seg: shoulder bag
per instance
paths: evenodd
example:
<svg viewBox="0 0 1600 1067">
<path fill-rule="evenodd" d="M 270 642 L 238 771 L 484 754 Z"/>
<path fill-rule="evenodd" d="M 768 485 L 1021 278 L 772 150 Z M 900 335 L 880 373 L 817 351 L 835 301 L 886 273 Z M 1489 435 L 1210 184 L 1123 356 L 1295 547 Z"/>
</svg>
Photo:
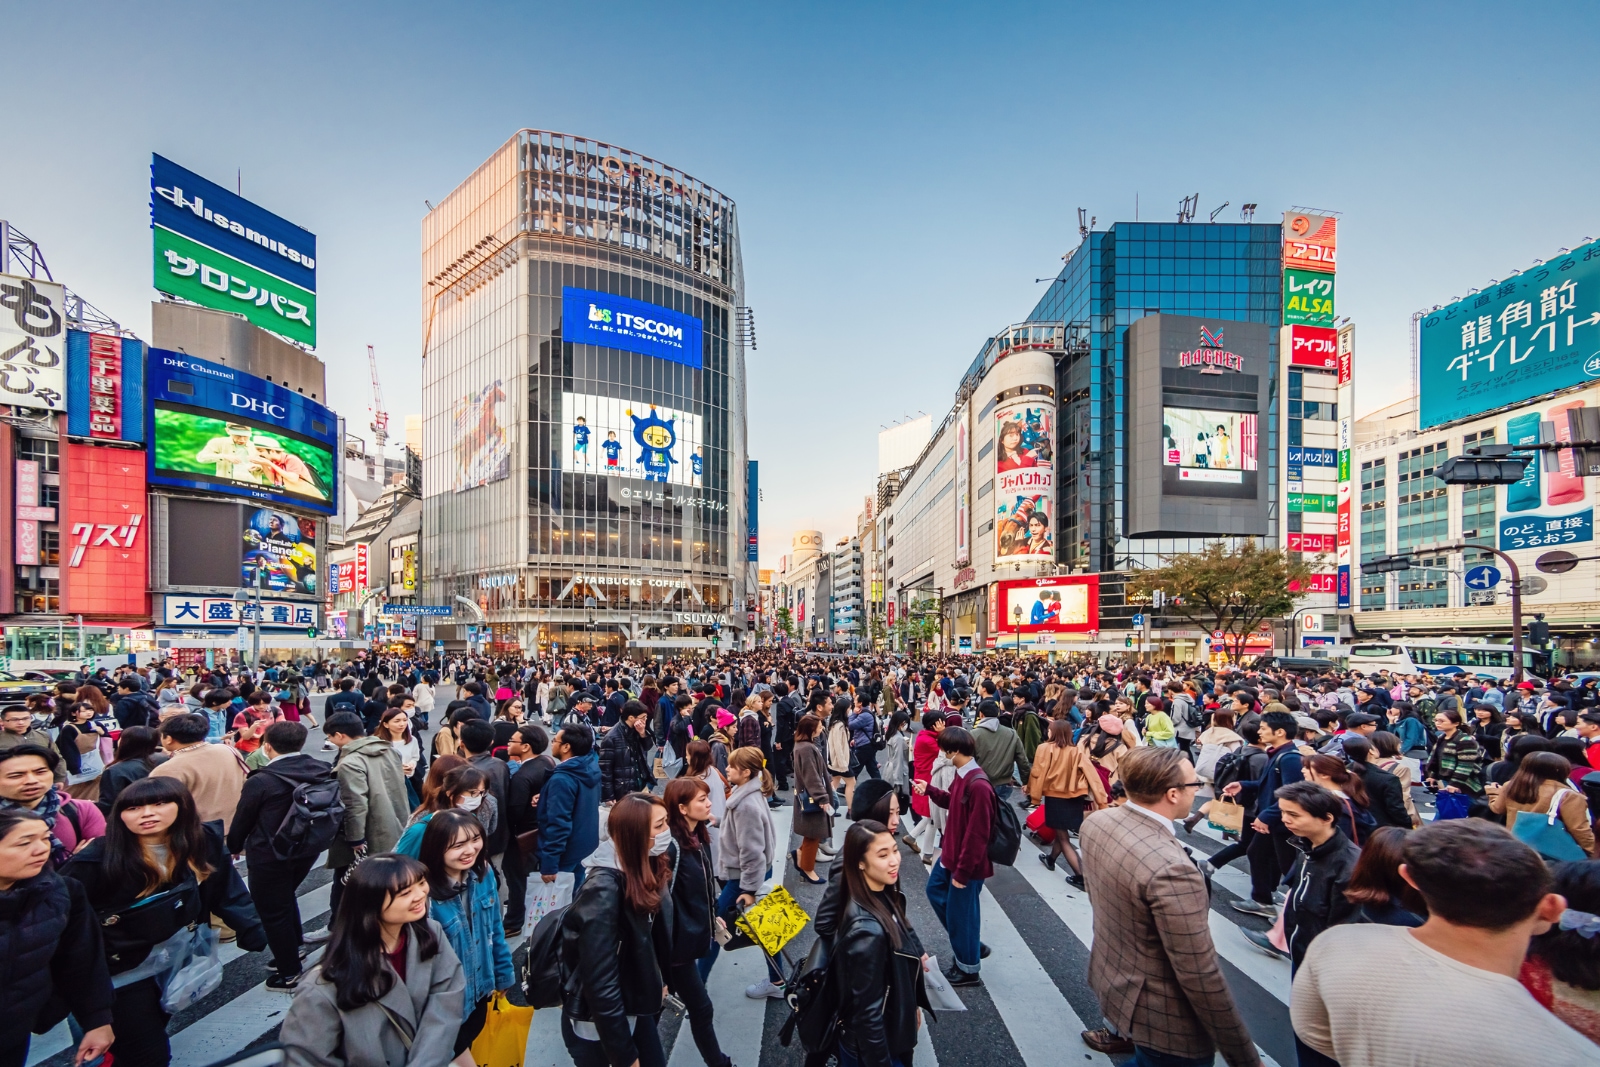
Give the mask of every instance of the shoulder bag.
<svg viewBox="0 0 1600 1067">
<path fill-rule="evenodd" d="M 1514 835 L 1549 861 L 1583 861 L 1589 858 L 1573 838 L 1560 817 L 1560 808 L 1565 796 L 1570 793 L 1576 795 L 1574 790 L 1563 788 L 1554 792 L 1547 812 L 1524 811 L 1518 812 L 1513 829 Z"/>
</svg>

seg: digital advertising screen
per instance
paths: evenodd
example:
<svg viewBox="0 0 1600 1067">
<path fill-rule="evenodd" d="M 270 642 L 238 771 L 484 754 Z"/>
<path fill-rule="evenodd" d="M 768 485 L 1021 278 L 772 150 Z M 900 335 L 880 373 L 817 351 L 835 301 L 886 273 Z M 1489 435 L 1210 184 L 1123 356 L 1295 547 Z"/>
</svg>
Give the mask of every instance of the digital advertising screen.
<svg viewBox="0 0 1600 1067">
<path fill-rule="evenodd" d="M 1025 396 L 997 404 L 994 411 L 995 439 L 994 447 L 995 555 L 1013 561 L 1054 559 L 1054 430 L 1055 406 L 1052 400 L 1035 396 Z"/>
<path fill-rule="evenodd" d="M 996 582 L 995 595 L 991 596 L 990 630 L 992 635 L 1047 633 L 1083 633 L 1098 629 L 1098 575 L 1081 575 Z"/>
<path fill-rule="evenodd" d="M 646 402 L 578 393 L 565 393 L 562 399 L 562 466 L 566 471 L 692 486 L 703 485 L 702 417 L 684 410 L 657 406 Z"/>
<path fill-rule="evenodd" d="M 321 514 L 335 514 L 338 500 L 338 423 L 333 413 L 308 397 L 255 376 L 179 352 L 151 348 L 149 355 L 146 435 L 150 482 L 302 508 Z"/>
<path fill-rule="evenodd" d="M 261 586 L 265 591 L 314 595 L 319 593 L 316 535 L 316 520 L 309 518 L 300 518 L 275 509 L 246 507 L 244 511 L 241 582 L 245 588 L 255 588 L 257 571 L 261 571 Z"/>
<path fill-rule="evenodd" d="M 1163 486 L 1167 492 L 1210 489 L 1233 490 L 1241 497 L 1255 497 L 1259 449 L 1257 415 L 1237 412 L 1220 412 L 1201 409 L 1166 407 L 1163 412 L 1162 440 Z"/>
</svg>

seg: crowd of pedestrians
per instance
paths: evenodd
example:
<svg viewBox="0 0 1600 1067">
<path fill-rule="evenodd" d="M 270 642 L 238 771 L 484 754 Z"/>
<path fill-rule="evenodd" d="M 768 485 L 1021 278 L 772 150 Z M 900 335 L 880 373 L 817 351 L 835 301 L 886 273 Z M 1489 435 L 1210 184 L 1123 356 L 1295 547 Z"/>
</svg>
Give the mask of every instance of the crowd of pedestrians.
<svg viewBox="0 0 1600 1067">
<path fill-rule="evenodd" d="M 158 1067 L 172 1060 L 167 1025 L 193 983 L 220 976 L 219 941 L 270 957 L 266 987 L 289 995 L 279 1038 L 292 1064 L 467 1066 L 498 994 L 521 995 L 512 946 L 534 933 L 528 902 L 553 915 L 563 1044 L 578 1067 L 665 1067 L 659 1020 L 669 997 L 686 1014 L 695 1049 L 709 1067 L 728 1065 L 706 983 L 738 921 L 792 864 L 800 880 L 823 887 L 813 924 L 820 948 L 798 969 L 775 957 L 745 996 L 789 1001 L 811 1062 L 909 1066 L 933 1000 L 984 984 L 983 886 L 1028 853 L 1089 897 L 1095 921 L 1088 979 L 1104 1023 L 1081 1034 L 1088 1048 L 1150 1065 L 1260 1062 L 1210 936 L 1211 878 L 1228 863 L 1249 869 L 1250 895 L 1231 906 L 1269 927 L 1246 935 L 1293 970 L 1292 1017 L 1301 1065 L 1505 1063 L 1536 1047 L 1539 1063 L 1592 1063 L 1600 1052 L 1600 894 L 1594 827 L 1600 778 L 1600 705 L 1593 684 L 1282 671 L 977 657 L 847 657 L 794 650 L 639 664 L 616 659 L 392 661 L 180 673 L 168 665 L 83 676 L 0 712 L 0 972 L 10 1011 L 0 1029 L 0 1067 L 26 1063 L 29 1037 L 69 1019 L 79 1062 Z M 903 862 L 926 866 L 925 898 L 952 955 L 935 973 L 899 885 Z M 1494 1004 L 1497 1022 L 1487 1033 L 1414 1008 L 1441 990 L 1450 1004 Z M 298 891 L 319 866 L 329 870 L 331 926 L 307 930 Z M 1230 840 L 1207 858 L 1184 843 L 1204 819 Z M 311 692 L 329 691 L 314 745 Z M 788 835 L 772 814 L 789 807 Z"/>
</svg>

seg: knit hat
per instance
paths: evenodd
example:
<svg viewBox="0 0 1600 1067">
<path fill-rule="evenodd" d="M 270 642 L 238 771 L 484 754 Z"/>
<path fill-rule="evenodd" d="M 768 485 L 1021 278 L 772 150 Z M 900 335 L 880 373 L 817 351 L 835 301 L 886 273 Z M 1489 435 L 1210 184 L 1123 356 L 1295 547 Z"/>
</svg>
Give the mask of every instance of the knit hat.
<svg viewBox="0 0 1600 1067">
<path fill-rule="evenodd" d="M 1107 713 L 1099 718 L 1098 724 L 1104 732 L 1115 735 L 1121 733 L 1123 728 L 1123 721 L 1118 716 Z"/>
<path fill-rule="evenodd" d="M 857 784 L 849 811 L 849 818 L 857 821 L 872 817 L 872 809 L 884 798 L 894 791 L 894 787 L 887 781 L 871 778 Z"/>
</svg>

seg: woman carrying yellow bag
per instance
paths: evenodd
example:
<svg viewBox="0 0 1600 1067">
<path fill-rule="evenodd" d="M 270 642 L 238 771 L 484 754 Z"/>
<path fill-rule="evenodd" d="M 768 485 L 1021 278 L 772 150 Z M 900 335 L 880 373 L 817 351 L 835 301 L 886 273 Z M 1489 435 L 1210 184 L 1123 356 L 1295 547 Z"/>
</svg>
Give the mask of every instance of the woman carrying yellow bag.
<svg viewBox="0 0 1600 1067">
<path fill-rule="evenodd" d="M 483 1028 L 471 1045 L 471 1057 L 476 1067 L 522 1067 L 534 1009 L 513 1005 L 503 993 L 495 993 L 489 1002 Z"/>
</svg>

